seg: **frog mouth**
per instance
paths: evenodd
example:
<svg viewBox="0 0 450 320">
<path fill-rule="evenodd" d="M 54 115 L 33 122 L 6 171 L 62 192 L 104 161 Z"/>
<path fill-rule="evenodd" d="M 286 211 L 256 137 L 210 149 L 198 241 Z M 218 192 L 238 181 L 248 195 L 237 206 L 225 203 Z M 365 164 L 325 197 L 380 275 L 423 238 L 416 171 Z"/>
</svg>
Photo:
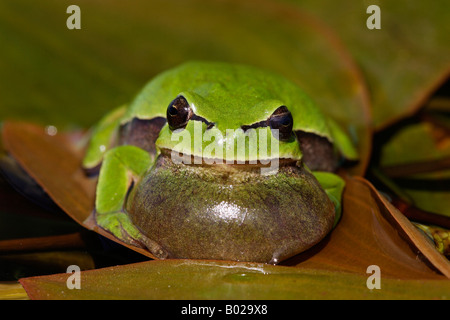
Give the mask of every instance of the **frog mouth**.
<svg viewBox="0 0 450 320">
<path fill-rule="evenodd" d="M 163 148 L 160 153 L 160 156 L 169 159 L 176 164 L 184 165 L 193 167 L 197 166 L 206 167 L 212 169 L 226 171 L 235 171 L 239 170 L 248 171 L 258 171 L 274 174 L 280 167 L 295 166 L 301 166 L 301 160 L 289 158 L 276 158 L 278 157 L 256 160 L 242 160 L 218 158 L 214 158 L 202 157 L 190 154 L 182 153 L 167 148 Z"/>
</svg>

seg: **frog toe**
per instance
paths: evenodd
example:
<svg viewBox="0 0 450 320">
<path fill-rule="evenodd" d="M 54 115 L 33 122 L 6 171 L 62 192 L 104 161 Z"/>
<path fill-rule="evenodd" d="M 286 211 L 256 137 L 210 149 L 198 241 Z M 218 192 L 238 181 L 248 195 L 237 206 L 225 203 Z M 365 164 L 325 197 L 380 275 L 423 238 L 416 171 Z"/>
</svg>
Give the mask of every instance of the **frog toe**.
<svg viewBox="0 0 450 320">
<path fill-rule="evenodd" d="M 126 213 L 122 212 L 114 212 L 112 213 L 102 213 L 104 214 L 95 213 L 94 217 L 97 225 L 104 230 L 110 233 L 118 239 L 128 244 L 143 248 L 146 246 L 142 243 L 140 231 L 135 227 L 132 224 Z"/>
</svg>

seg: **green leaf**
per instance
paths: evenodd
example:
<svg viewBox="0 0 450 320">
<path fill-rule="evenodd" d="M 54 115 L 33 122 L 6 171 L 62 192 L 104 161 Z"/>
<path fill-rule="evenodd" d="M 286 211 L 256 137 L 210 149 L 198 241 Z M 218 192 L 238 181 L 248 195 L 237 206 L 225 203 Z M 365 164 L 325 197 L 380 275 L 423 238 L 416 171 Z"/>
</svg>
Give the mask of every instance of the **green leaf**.
<svg viewBox="0 0 450 320">
<path fill-rule="evenodd" d="M 379 165 L 381 170 L 390 181 L 392 191 L 396 191 L 397 195 L 410 204 L 423 210 L 450 217 L 450 210 L 448 203 L 450 192 L 448 181 L 450 177 L 450 161 L 450 139 L 447 132 L 450 128 L 428 120 L 426 112 L 422 117 L 425 121 L 415 121 L 402 126 L 390 136 L 388 141 L 382 145 Z"/>
<path fill-rule="evenodd" d="M 338 2 L 334 1 L 306 1 L 290 0 L 300 7 L 310 11 L 326 21 L 343 40 L 345 45 L 360 66 L 370 89 L 374 125 L 380 129 L 417 111 L 431 95 L 450 76 L 450 27 L 448 19 L 449 2 L 444 0 L 429 2 L 422 2 L 377 0 L 369 2 L 353 1 Z M 381 29 L 370 30 L 366 26 L 366 22 L 370 15 L 366 11 L 369 5 L 378 5 L 381 12 Z"/>
<path fill-rule="evenodd" d="M 164 261 L 153 261 L 82 272 L 80 280 L 81 290 L 67 289 L 67 279 L 72 274 L 63 274 L 21 279 L 20 281 L 31 299 L 194 299 L 286 299 L 447 299 L 450 288 L 449 281 L 429 280 L 409 280 L 401 281 L 382 277 L 380 290 L 369 290 L 365 283 L 370 274 L 362 275 L 351 273 L 306 269 L 250 263 L 246 263 L 192 260 L 168 260 Z"/>
</svg>

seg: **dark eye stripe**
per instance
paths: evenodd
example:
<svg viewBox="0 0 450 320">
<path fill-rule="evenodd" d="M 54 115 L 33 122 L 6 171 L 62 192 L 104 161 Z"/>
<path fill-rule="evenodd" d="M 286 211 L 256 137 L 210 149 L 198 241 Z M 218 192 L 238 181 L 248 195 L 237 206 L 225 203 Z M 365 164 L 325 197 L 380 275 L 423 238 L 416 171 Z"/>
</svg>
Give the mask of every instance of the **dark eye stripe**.
<svg viewBox="0 0 450 320">
<path fill-rule="evenodd" d="M 262 127 L 267 127 L 268 125 L 268 120 L 264 120 L 250 125 L 242 125 L 241 127 L 244 131 L 244 132 L 250 129 L 254 129 Z"/>
<path fill-rule="evenodd" d="M 197 114 L 193 114 L 191 118 L 191 120 L 201 121 L 205 123 L 207 125 L 207 129 L 208 129 L 212 128 L 215 124 L 216 123 L 210 122 L 204 118 L 196 115 Z"/>
<path fill-rule="evenodd" d="M 286 141 L 290 139 L 292 135 L 293 122 L 293 118 L 291 114 L 286 106 L 281 106 L 276 109 L 268 119 L 249 125 L 242 125 L 241 128 L 245 131 L 252 129 L 269 126 L 273 131 L 274 129 L 278 130 L 278 140 Z"/>
</svg>

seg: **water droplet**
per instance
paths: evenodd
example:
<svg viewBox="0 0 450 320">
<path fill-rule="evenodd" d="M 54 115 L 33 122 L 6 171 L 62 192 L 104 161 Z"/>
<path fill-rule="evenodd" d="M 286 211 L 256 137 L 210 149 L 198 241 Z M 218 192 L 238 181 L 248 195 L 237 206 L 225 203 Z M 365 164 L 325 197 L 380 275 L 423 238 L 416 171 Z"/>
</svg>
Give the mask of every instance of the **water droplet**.
<svg viewBox="0 0 450 320">
<path fill-rule="evenodd" d="M 49 125 L 45 127 L 45 131 L 47 135 L 54 136 L 56 135 L 58 131 L 56 127 L 52 125 Z"/>
</svg>

